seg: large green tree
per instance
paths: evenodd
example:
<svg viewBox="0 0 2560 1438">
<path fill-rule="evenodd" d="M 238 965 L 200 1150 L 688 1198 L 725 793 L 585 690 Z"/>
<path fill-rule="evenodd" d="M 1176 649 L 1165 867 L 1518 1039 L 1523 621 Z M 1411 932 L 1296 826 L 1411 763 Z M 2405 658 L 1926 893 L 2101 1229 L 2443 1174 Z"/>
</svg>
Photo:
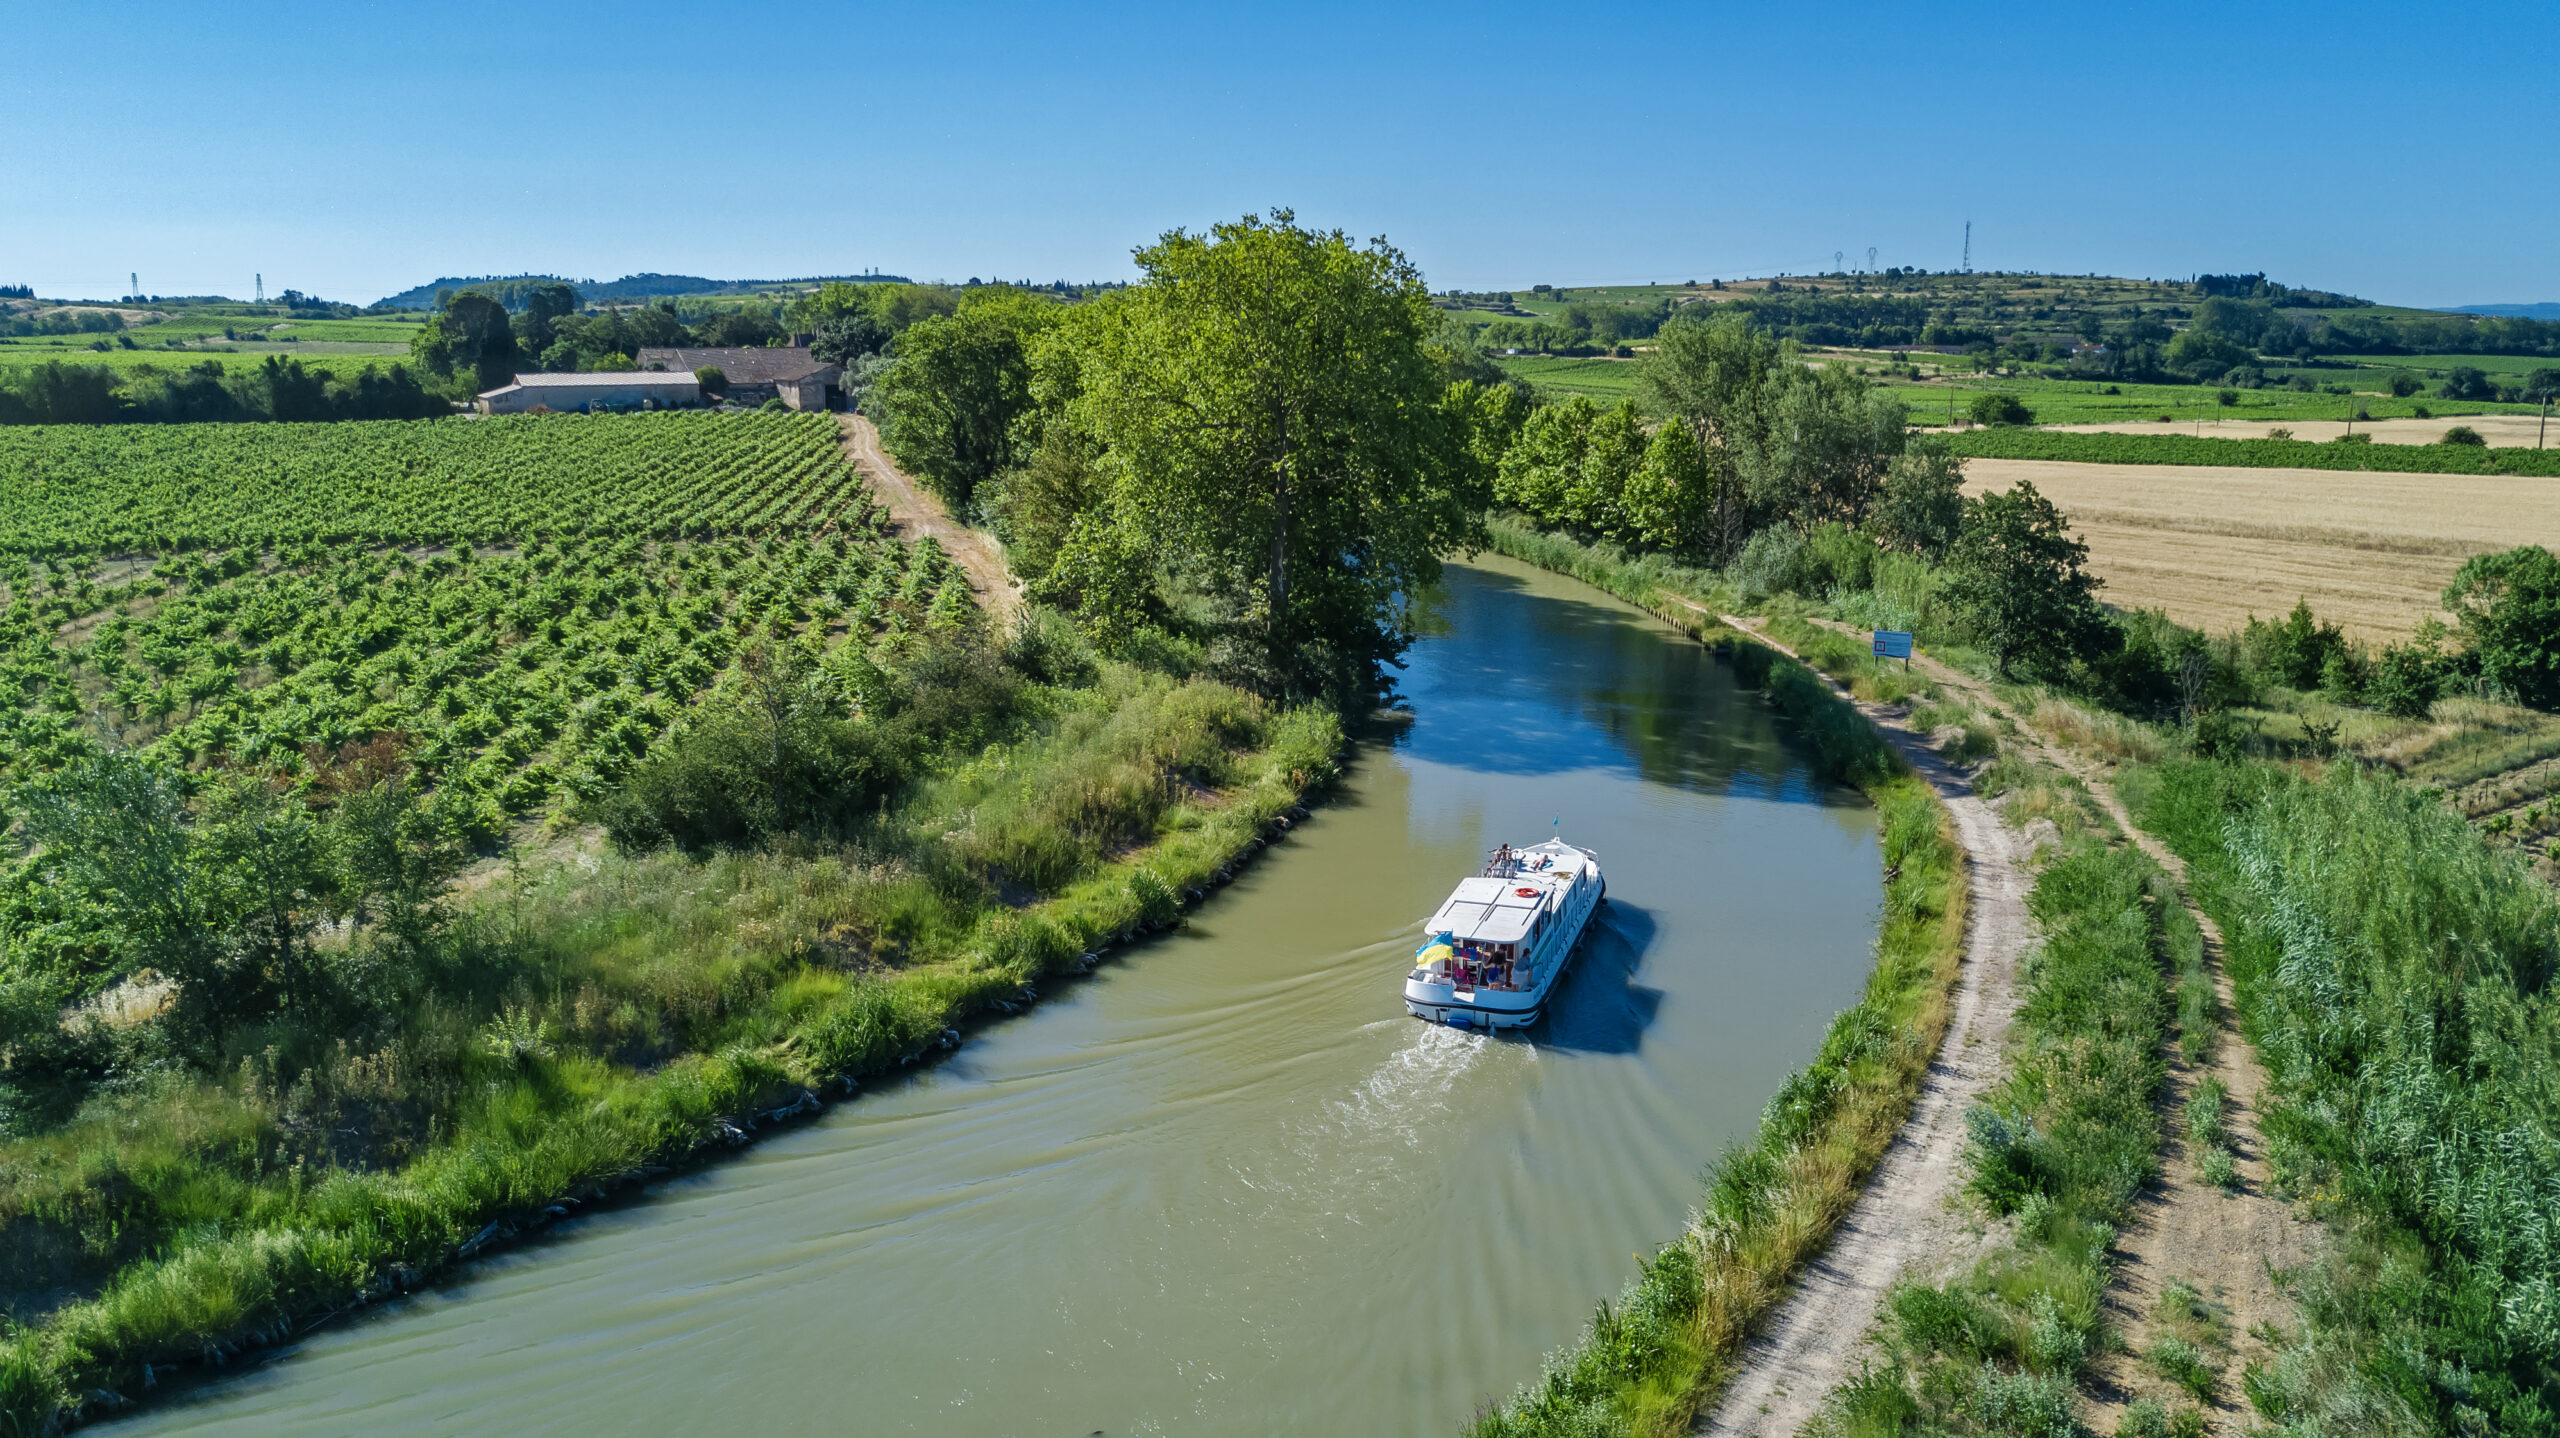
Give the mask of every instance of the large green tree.
<svg viewBox="0 0 2560 1438">
<path fill-rule="evenodd" d="M 516 371 L 517 347 L 508 314 L 498 300 L 471 290 L 455 294 L 436 317 L 412 339 L 412 353 L 425 369 L 439 378 L 468 382 L 477 393 L 506 384 Z"/>
<path fill-rule="evenodd" d="M 1137 254 L 1144 281 L 1095 307 L 1074 332 L 1082 347 L 1079 390 L 1066 407 L 1072 423 L 1093 439 L 1118 492 L 1117 513 L 1141 524 L 1205 586 L 1230 601 L 1241 627 L 1259 638 L 1265 687 L 1353 700 L 1411 641 L 1406 604 L 1437 578 L 1440 554 L 1477 542 L 1489 483 L 1469 444 L 1477 399 L 1472 386 L 1447 384 L 1442 361 L 1427 348 L 1438 321 L 1414 266 L 1382 240 L 1358 248 L 1339 232 L 1310 231 L 1284 210 L 1216 226 L 1206 235 L 1176 230 Z"/>
<path fill-rule="evenodd" d="M 1677 555 L 1695 554 L 1706 548 L 1723 477 L 1714 467 L 1713 456 L 1700 446 L 1687 425 L 1668 422 L 1654 432 L 1641 465 L 1624 486 L 1622 504 L 1636 544 Z"/>
<path fill-rule="evenodd" d="M 956 507 L 967 508 L 980 486 L 1020 461 L 1031 437 L 1022 422 L 1033 411 L 1031 342 L 1062 313 L 1055 302 L 1004 286 L 968 291 L 953 314 L 920 319 L 897 336 L 891 348 L 897 361 L 875 381 L 867 407 L 877 409 L 884 439 L 904 467 L 916 472 Z"/>
<path fill-rule="evenodd" d="M 1776 392 L 1765 434 L 1746 452 L 1745 462 L 1756 505 L 1764 516 L 1807 529 L 1832 519 L 1854 528 L 1864 522 L 1881 491 L 1891 462 L 1904 449 L 1908 418 L 1906 405 L 1844 366 L 1832 365 L 1814 370 L 1794 368 Z"/>
<path fill-rule="evenodd" d="M 1768 449 L 1777 418 L 1778 400 L 1791 378 L 1793 347 L 1752 327 L 1744 315 L 1727 315 L 1708 321 L 1685 319 L 1664 326 L 1639 372 L 1640 381 L 1657 408 L 1689 428 L 1712 474 L 1737 477 L 1755 466 Z M 1705 557 L 1719 564 L 1730 560 L 1765 519 L 1756 509 L 1752 486 L 1737 482 L 1717 484 L 1704 526 Z"/>
<path fill-rule="evenodd" d="M 2560 559 L 2541 546 L 2524 546 L 2500 553 L 2477 555 L 2466 561 L 2442 596 L 2444 607 L 2456 617 L 2470 654 L 2485 678 L 2512 691 L 2521 702 L 2542 710 L 2560 709 Z"/>
<path fill-rule="evenodd" d="M 1962 463 L 1941 440 L 1932 439 L 1913 444 L 1889 464 L 1872 516 L 1873 531 L 1883 547 L 1935 560 L 1942 556 L 1959 534 L 1964 512 Z"/>
<path fill-rule="evenodd" d="M 519 343 L 527 356 L 537 358 L 555 342 L 557 321 L 576 313 L 578 302 L 576 291 L 567 283 L 550 283 L 535 287 L 526 295 L 521 320 L 517 325 Z"/>
<path fill-rule="evenodd" d="M 2096 651 L 2109 627 L 2093 596 L 2100 581 L 2083 569 L 2088 547 L 2070 533 L 2066 517 L 2027 480 L 2008 491 L 1988 493 L 1968 501 L 1959 535 L 1947 558 L 1941 596 L 1948 609 L 1992 656 L 2003 677 L 2022 661 L 2049 672 Z"/>
</svg>

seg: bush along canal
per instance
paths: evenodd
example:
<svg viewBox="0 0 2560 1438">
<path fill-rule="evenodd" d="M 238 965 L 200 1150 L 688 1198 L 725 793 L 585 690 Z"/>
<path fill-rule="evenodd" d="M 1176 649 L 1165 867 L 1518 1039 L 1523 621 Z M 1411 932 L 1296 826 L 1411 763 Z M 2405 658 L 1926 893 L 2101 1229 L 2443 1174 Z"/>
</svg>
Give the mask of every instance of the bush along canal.
<svg viewBox="0 0 2560 1438">
<path fill-rule="evenodd" d="M 764 1433 L 1445 1432 L 1583 1333 L 1594 1302 L 1621 1287 L 1630 1259 L 1687 1226 L 1700 1158 L 1779 1124 L 1852 1194 L 1869 1130 L 1889 1135 L 1943 995 L 1952 857 L 1930 801 L 1886 762 L 1844 750 L 1818 681 L 1800 667 L 1721 658 L 1637 609 L 1579 583 L 1491 557 L 1450 571 L 1440 633 L 1416 646 L 1403 681 L 1412 721 L 1358 756 L 1294 841 L 1273 848 L 1186 923 L 924 1066 L 714 1167 L 651 1181 L 648 1201 L 578 1214 L 360 1320 L 320 1331 L 279 1361 L 198 1384 L 108 1431 L 271 1434 L 748 1429 Z M 1422 917 L 1496 844 L 1555 835 L 1595 849 L 1609 867 L 1609 904 L 1542 1024 L 1521 1038 L 1490 1038 L 1412 1021 L 1398 994 Z"/>
</svg>

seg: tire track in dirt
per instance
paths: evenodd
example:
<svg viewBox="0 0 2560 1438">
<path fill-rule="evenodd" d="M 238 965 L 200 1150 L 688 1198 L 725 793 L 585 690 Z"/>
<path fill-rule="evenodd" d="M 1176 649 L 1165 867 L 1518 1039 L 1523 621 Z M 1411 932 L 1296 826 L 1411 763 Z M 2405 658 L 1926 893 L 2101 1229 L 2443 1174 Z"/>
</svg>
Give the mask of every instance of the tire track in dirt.
<svg viewBox="0 0 2560 1438">
<path fill-rule="evenodd" d="M 868 417 L 850 412 L 837 416 L 845 450 L 901 533 L 911 539 L 930 536 L 959 564 L 982 609 L 1002 624 L 1010 621 L 1022 602 L 1020 594 L 1003 561 L 999 547 L 991 537 L 954 519 L 938 497 L 898 469 L 882 448 L 877 429 Z"/>
<path fill-rule="evenodd" d="M 1966 1109 L 1999 1075 L 2005 1039 L 2017 1002 L 2016 965 L 2036 933 L 2024 902 L 2029 886 L 2020 839 L 1975 791 L 1969 777 L 1941 756 L 1898 708 L 1856 701 L 1835 685 L 1933 788 L 1951 813 L 1967 861 L 1969 901 L 1964 959 L 1948 1030 L 1905 1123 L 1823 1254 L 1801 1273 L 1769 1325 L 1744 1351 L 1741 1367 L 1699 1431 L 1711 1435 L 1792 1435 L 1809 1423 L 1833 1388 L 1850 1378 L 1883 1295 L 1907 1267 L 1968 1242 L 1948 1201 L 1961 1186 Z M 1737 618 L 1718 615 L 1724 622 L 1793 657 L 1793 652 Z"/>
</svg>

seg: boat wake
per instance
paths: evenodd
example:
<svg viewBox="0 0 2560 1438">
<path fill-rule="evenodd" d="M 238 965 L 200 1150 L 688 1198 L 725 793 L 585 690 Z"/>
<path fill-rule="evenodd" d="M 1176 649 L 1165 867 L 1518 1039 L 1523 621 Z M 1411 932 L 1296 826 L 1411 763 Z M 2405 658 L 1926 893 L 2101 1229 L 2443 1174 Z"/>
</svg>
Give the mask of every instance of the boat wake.
<svg viewBox="0 0 2560 1438">
<path fill-rule="evenodd" d="M 1413 1038 L 1366 1075 L 1345 1098 L 1332 1105 L 1345 1130 L 1391 1137 L 1410 1147 L 1421 1145 L 1432 1120 L 1448 1111 L 1460 1078 L 1496 1045 L 1489 1036 L 1438 1025 L 1410 1026 Z"/>
</svg>

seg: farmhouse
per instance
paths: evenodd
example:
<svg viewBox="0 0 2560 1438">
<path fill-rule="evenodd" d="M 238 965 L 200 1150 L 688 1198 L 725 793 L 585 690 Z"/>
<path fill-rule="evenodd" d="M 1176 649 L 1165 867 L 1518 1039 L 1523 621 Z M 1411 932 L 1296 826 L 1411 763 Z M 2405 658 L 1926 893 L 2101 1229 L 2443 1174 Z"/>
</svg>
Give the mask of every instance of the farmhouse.
<svg viewBox="0 0 2560 1438">
<path fill-rule="evenodd" d="M 531 373 L 518 375 L 512 383 L 477 395 L 476 408 L 484 415 L 523 413 L 538 406 L 556 412 L 695 406 L 701 402 L 700 383 L 691 373 L 671 374 L 624 371 L 588 373 Z"/>
<path fill-rule="evenodd" d="M 636 360 L 642 371 L 661 370 L 689 375 L 704 367 L 718 368 L 729 382 L 725 398 L 734 403 L 754 405 L 779 397 L 791 409 L 822 410 L 833 406 L 841 373 L 839 366 L 817 360 L 805 346 L 712 348 L 643 347 L 638 352 Z"/>
</svg>

